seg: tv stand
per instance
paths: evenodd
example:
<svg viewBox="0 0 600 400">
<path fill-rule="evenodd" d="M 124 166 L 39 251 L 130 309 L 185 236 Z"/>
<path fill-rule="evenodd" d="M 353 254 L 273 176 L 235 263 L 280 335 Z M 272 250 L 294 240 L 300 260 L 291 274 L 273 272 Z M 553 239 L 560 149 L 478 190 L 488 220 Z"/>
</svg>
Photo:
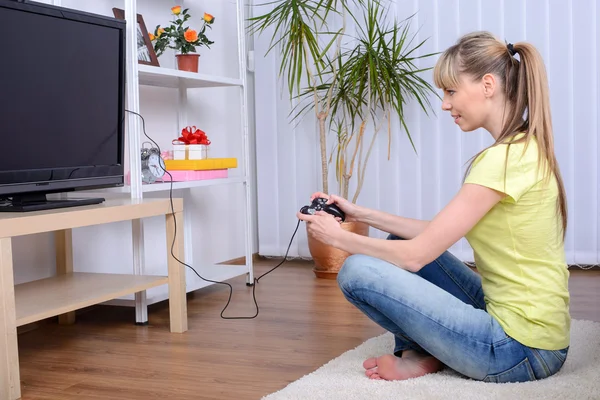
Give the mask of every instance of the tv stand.
<svg viewBox="0 0 600 400">
<path fill-rule="evenodd" d="M 178 260 L 184 261 L 183 202 L 182 198 L 160 199 L 126 200 L 108 200 L 102 204 L 88 207 L 26 213 L 3 213 L 0 217 L 0 400 L 16 400 L 21 398 L 21 387 L 18 348 L 17 327 L 56 316 L 60 324 L 71 324 L 75 322 L 74 311 L 163 285 L 168 285 L 170 326 L 166 321 L 157 322 L 153 329 L 168 330 L 173 333 L 182 333 L 188 330 L 185 267 Z M 150 275 L 131 273 L 90 273 L 78 272 L 74 262 L 73 231 L 78 228 L 163 216 L 165 223 L 165 241 L 162 245 L 166 247 L 167 255 L 164 260 L 168 270 L 167 275 Z M 51 277 L 14 285 L 12 238 L 54 231 L 56 248 L 56 274 Z M 148 333 L 144 330 L 138 334 Z"/>
<path fill-rule="evenodd" d="M 30 193 L 32 194 L 17 195 L 13 197 L 9 203 L 0 205 L 0 212 L 23 212 L 38 211 L 79 206 L 99 204 L 103 203 L 106 199 L 102 198 L 92 198 L 70 199 L 58 199 L 48 200 L 45 193 Z"/>
</svg>

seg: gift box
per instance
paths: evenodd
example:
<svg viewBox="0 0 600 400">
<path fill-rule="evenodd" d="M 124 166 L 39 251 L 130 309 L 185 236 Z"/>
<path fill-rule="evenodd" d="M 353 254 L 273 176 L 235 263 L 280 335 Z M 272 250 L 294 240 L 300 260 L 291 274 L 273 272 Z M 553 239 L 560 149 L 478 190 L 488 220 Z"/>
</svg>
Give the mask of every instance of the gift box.
<svg viewBox="0 0 600 400">
<path fill-rule="evenodd" d="M 182 130 L 180 137 L 172 142 L 173 148 L 173 160 L 203 160 L 209 158 L 209 147 L 211 142 L 208 139 L 205 132 L 193 126 L 188 126 Z"/>
<path fill-rule="evenodd" d="M 197 144 L 185 144 L 178 142 L 173 142 L 173 160 L 200 160 L 208 158 L 208 152 L 209 146 L 205 145 Z"/>
</svg>

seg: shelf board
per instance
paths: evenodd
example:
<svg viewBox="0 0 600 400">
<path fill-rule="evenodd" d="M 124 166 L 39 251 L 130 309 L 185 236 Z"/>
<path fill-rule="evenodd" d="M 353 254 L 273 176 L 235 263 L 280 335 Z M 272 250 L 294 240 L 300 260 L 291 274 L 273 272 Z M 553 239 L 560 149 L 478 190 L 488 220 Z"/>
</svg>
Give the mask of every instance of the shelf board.
<svg viewBox="0 0 600 400">
<path fill-rule="evenodd" d="M 140 85 L 173 88 L 179 88 L 181 86 L 188 88 L 201 88 L 242 86 L 242 80 L 230 78 L 190 72 L 167 68 L 144 65 L 138 65 L 138 79 Z"/>
<path fill-rule="evenodd" d="M 238 265 L 216 264 L 203 267 L 197 270 L 203 277 L 215 281 L 221 282 L 244 275 L 249 271 L 246 265 Z M 214 283 L 201 280 L 193 271 L 185 267 L 187 273 L 186 282 L 186 292 L 188 293 L 216 284 Z M 111 300 L 105 303 L 106 305 L 125 306 L 134 307 L 135 305 L 133 298 L 127 299 L 124 298 Z M 168 290 L 163 291 L 163 292 L 149 296 L 147 300 L 149 305 L 168 299 Z M 210 275 L 205 272 L 207 268 L 211 270 Z M 192 267 L 197 268 L 193 264 Z"/>
<path fill-rule="evenodd" d="M 178 212 L 183 212 L 183 199 L 174 197 L 172 202 L 167 198 L 155 199 L 109 199 L 99 204 L 26 212 L 0 212 L 0 238 L 22 236 L 56 231 L 58 230 L 79 228 L 116 222 L 120 222 L 151 217 L 170 215 L 173 211 Z"/>
<path fill-rule="evenodd" d="M 26 283 L 15 286 L 15 296 L 17 327 L 30 323 L 103 302 L 126 295 L 168 283 L 168 277 L 162 276 L 149 276 L 95 273 L 72 273 Z"/>
<path fill-rule="evenodd" d="M 227 177 L 229 178 L 224 178 L 200 180 L 193 181 L 173 182 L 173 190 L 180 189 L 184 189 L 200 187 L 206 187 L 220 185 L 227 185 L 239 183 L 243 183 L 246 181 L 244 177 Z M 171 182 L 161 183 L 147 184 L 142 186 L 142 192 L 148 192 L 169 191 L 171 186 Z"/>
<path fill-rule="evenodd" d="M 173 182 L 173 190 L 184 189 L 188 189 L 200 187 L 206 187 L 222 185 L 230 185 L 234 184 L 245 183 L 246 181 L 245 177 L 239 176 L 233 177 L 191 181 Z M 154 192 L 160 192 L 169 191 L 171 186 L 170 182 L 163 182 L 165 183 L 143 184 L 142 189 L 143 193 Z M 128 185 L 118 187 L 87 191 L 90 195 L 95 194 L 101 194 L 102 192 L 111 193 L 130 193 L 130 186 Z M 85 192 L 80 192 L 77 194 L 84 193 Z"/>
</svg>

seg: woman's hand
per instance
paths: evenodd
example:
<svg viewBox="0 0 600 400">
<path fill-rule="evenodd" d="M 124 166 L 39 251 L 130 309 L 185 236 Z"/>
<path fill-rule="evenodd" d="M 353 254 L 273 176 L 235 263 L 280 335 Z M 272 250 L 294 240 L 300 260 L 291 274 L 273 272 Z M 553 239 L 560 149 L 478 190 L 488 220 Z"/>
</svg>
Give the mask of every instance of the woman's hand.
<svg viewBox="0 0 600 400">
<path fill-rule="evenodd" d="M 360 221 L 361 214 L 364 214 L 365 209 L 351 202 L 340 196 L 334 195 L 329 195 L 319 192 L 315 192 L 310 199 L 311 203 L 315 198 L 324 198 L 328 199 L 327 204 L 336 204 L 344 213 L 346 217 L 345 220 L 347 222 L 351 222 Z"/>
<path fill-rule="evenodd" d="M 339 222 L 331 215 L 323 211 L 319 211 L 312 215 L 307 215 L 300 212 L 297 213 L 297 217 L 301 220 L 305 221 L 307 225 L 307 233 L 318 241 L 328 245 L 336 247 L 344 234 L 347 233 L 341 227 Z"/>
</svg>

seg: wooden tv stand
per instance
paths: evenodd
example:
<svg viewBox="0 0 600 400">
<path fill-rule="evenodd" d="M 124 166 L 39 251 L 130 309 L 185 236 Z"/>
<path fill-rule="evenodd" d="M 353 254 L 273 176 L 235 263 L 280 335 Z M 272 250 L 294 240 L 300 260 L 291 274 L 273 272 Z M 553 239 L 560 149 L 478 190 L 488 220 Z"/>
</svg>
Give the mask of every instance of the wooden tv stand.
<svg viewBox="0 0 600 400">
<path fill-rule="evenodd" d="M 15 400 L 20 398 L 21 392 L 16 327 L 58 315 L 61 323 L 73 323 L 75 310 L 168 283 L 169 290 L 170 332 L 181 333 L 187 331 L 187 317 L 185 275 L 184 267 L 170 255 L 174 234 L 177 240 L 173 249 L 174 256 L 183 262 L 183 199 L 173 199 L 173 214 L 170 199 L 154 199 L 134 200 L 108 200 L 102 204 L 24 213 L 0 213 L 0 399 Z M 87 226 L 152 217 L 166 215 L 168 276 L 156 276 L 73 272 L 72 229 Z M 12 237 L 55 231 L 57 276 L 14 286 L 12 251 Z"/>
</svg>

